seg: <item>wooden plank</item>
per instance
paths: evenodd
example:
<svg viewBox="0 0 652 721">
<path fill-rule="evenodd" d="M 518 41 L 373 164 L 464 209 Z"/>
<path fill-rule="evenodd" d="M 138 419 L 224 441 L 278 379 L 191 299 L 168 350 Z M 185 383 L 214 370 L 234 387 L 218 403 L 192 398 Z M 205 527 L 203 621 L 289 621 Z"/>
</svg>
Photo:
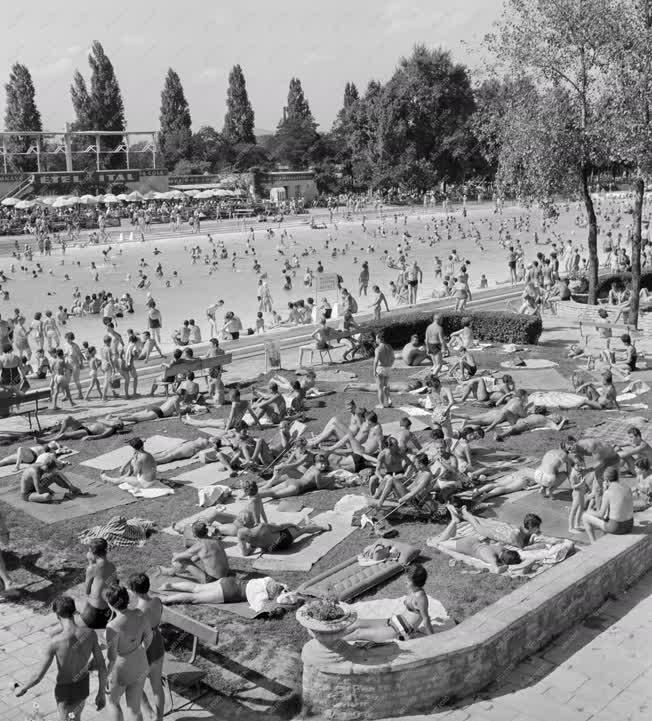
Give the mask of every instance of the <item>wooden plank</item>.
<svg viewBox="0 0 652 721">
<path fill-rule="evenodd" d="M 184 614 L 174 609 L 164 606 L 161 622 L 166 623 L 173 626 L 194 636 L 204 643 L 211 645 L 217 645 L 219 638 L 219 631 L 215 627 L 211 627 Z"/>
</svg>

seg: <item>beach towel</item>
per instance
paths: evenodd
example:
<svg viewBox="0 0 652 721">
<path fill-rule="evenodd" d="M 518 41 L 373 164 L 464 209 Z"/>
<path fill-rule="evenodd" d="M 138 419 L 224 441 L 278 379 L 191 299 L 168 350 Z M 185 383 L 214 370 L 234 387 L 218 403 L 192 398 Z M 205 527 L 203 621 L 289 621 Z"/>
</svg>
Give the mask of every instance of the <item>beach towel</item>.
<svg viewBox="0 0 652 721">
<path fill-rule="evenodd" d="M 133 448 L 126 444 L 114 450 L 82 462 L 81 465 L 97 469 L 103 471 L 107 471 L 119 468 L 129 461 L 132 457 L 134 453 Z M 167 451 L 184 442 L 186 439 L 159 435 L 155 435 L 145 439 L 145 450 L 153 454 L 158 452 Z M 187 465 L 197 461 L 190 459 L 186 459 L 183 461 L 179 461 L 172 464 L 160 465 L 161 470 L 171 469 L 183 465 Z"/>
<path fill-rule="evenodd" d="M 529 394 L 529 402 L 536 406 L 542 406 L 548 408 L 558 408 L 564 410 L 573 410 L 577 409 L 586 401 L 586 397 L 576 393 L 564 392 L 556 390 L 550 391 L 538 391 Z"/>
<path fill-rule="evenodd" d="M 574 542 L 568 539 L 546 538 L 546 548 L 528 551 L 519 547 L 506 544 L 502 544 L 508 549 L 516 551 L 521 556 L 521 563 L 508 566 L 493 566 L 486 562 L 459 552 L 455 548 L 456 541 L 475 533 L 470 524 L 464 521 L 458 524 L 456 537 L 441 542 L 436 535 L 426 541 L 427 545 L 451 557 L 454 562 L 458 561 L 474 568 L 498 574 L 506 574 L 513 577 L 526 577 L 531 578 L 546 570 L 552 565 L 563 561 L 575 548 Z"/>
<path fill-rule="evenodd" d="M 524 365 L 521 365 L 518 360 L 508 360 L 500 362 L 500 366 L 507 369 L 517 370 L 536 369 L 540 369 L 557 367 L 559 364 L 551 360 L 540 358 L 531 358 L 527 359 L 524 359 Z"/>
<path fill-rule="evenodd" d="M 79 534 L 78 539 L 82 545 L 88 545 L 93 538 L 102 538 L 106 540 L 110 548 L 142 546 L 155 528 L 156 523 L 142 518 L 135 518 L 127 519 L 121 516 L 113 516 L 104 524 L 98 525 L 84 530 Z"/>
<path fill-rule="evenodd" d="M 359 619 L 389 619 L 393 616 L 406 613 L 403 598 L 394 598 L 388 599 L 384 598 L 367 601 L 362 601 L 351 604 L 343 603 L 342 606 L 347 610 L 354 611 Z M 447 630 L 455 626 L 455 622 L 450 616 L 441 602 L 428 595 L 428 611 L 432 627 L 435 633 Z M 419 635 L 425 635 L 422 624 L 419 629 Z M 403 641 L 398 643 L 409 643 L 409 641 Z"/>
<path fill-rule="evenodd" d="M 401 412 L 411 417 L 426 416 L 431 416 L 432 412 L 423 408 L 416 406 L 402 406 L 397 409 Z"/>
<path fill-rule="evenodd" d="M 151 499 L 174 494 L 174 490 L 167 486 L 155 482 L 147 488 L 143 488 L 133 485 L 128 482 L 124 482 L 117 487 L 127 492 L 136 498 L 145 499 Z"/>
</svg>

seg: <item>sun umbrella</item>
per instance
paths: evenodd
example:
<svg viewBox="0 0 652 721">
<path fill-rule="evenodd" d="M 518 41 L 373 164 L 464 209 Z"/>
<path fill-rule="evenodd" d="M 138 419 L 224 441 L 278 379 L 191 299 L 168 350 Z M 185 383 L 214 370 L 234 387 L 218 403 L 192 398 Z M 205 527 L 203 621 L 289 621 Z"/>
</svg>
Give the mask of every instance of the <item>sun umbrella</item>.
<svg viewBox="0 0 652 721">
<path fill-rule="evenodd" d="M 143 196 L 145 200 L 149 200 L 156 199 L 158 195 L 158 194 L 153 191 L 149 191 Z"/>
<path fill-rule="evenodd" d="M 28 209 L 32 208 L 35 204 L 35 201 L 31 200 L 20 200 L 20 201 L 16 203 L 15 208 L 20 209 Z"/>
<path fill-rule="evenodd" d="M 13 206 L 20 202 L 19 198 L 9 197 L 2 200 L 1 204 L 4 206 Z"/>
<path fill-rule="evenodd" d="M 128 202 L 136 202 L 144 200 L 144 196 L 139 192 L 138 191 L 134 191 L 125 197 Z"/>
<path fill-rule="evenodd" d="M 208 189 L 197 193 L 194 197 L 197 199 L 206 199 L 214 197 L 214 192 L 212 189 Z"/>
<path fill-rule="evenodd" d="M 120 202 L 118 197 L 114 194 L 108 193 L 103 196 L 103 200 L 102 202 L 106 204 L 112 204 Z"/>
<path fill-rule="evenodd" d="M 47 205 L 52 206 L 56 201 L 56 196 L 43 196 L 38 198 L 38 200 L 45 205 Z"/>
<path fill-rule="evenodd" d="M 98 202 L 95 196 L 90 195 L 88 194 L 84 194 L 86 195 L 82 195 L 79 199 L 79 203 L 85 205 L 93 205 L 97 203 Z"/>
</svg>

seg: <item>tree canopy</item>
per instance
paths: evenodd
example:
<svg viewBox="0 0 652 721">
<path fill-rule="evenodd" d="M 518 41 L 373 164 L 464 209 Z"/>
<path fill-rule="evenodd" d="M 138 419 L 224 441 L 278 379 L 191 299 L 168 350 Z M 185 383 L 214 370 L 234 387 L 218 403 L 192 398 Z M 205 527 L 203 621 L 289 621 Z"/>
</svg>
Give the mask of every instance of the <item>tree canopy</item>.
<svg viewBox="0 0 652 721">
<path fill-rule="evenodd" d="M 42 123 L 41 116 L 36 104 L 35 89 L 30 72 L 27 67 L 19 63 L 15 63 L 12 67 L 9 79 L 5 86 L 6 94 L 5 127 L 6 131 L 42 131 Z M 40 138 L 25 136 L 12 136 L 8 142 L 8 150 L 19 153 L 26 153 L 30 147 L 40 142 Z M 14 156 L 14 165 L 21 171 L 36 170 L 36 159 L 24 156 Z"/>
<path fill-rule="evenodd" d="M 227 94 L 227 110 L 224 121 L 223 135 L 227 142 L 234 144 L 239 143 L 248 143 L 252 144 L 256 143 L 254 132 L 254 112 L 248 96 L 245 79 L 240 64 L 233 67 L 229 75 Z"/>
<path fill-rule="evenodd" d="M 173 168 L 178 161 L 189 155 L 192 135 L 191 128 L 191 117 L 189 107 L 179 75 L 170 67 L 166 76 L 161 96 L 160 123 L 159 143 L 166 167 Z"/>
</svg>

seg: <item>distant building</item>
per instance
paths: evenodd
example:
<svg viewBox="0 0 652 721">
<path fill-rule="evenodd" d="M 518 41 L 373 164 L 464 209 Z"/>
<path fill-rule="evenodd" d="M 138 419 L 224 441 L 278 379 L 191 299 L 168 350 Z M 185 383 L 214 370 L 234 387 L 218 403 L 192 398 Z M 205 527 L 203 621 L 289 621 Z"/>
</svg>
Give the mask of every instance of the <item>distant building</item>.
<svg viewBox="0 0 652 721">
<path fill-rule="evenodd" d="M 310 202 L 316 198 L 318 194 L 317 187 L 315 181 L 315 174 L 313 170 L 306 170 L 298 171 L 285 170 L 281 171 L 260 171 L 257 178 L 257 187 L 261 189 L 262 198 L 270 198 L 270 190 L 284 188 L 286 200 L 290 200 L 302 198 L 305 202 Z"/>
</svg>

